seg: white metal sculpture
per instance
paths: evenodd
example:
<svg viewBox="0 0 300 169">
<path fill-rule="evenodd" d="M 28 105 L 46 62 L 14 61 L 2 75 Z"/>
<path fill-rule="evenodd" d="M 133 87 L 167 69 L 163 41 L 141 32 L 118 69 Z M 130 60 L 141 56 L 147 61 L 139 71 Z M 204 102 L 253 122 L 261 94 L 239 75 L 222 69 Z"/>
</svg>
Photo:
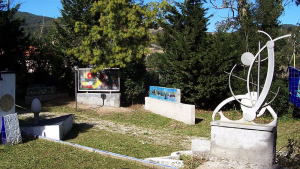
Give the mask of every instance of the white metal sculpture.
<svg viewBox="0 0 300 169">
<path fill-rule="evenodd" d="M 243 64 L 249 67 L 247 78 L 247 93 L 243 95 L 235 95 L 232 90 L 230 81 L 232 73 L 236 66 L 236 64 L 232 69 L 229 75 L 229 87 L 232 94 L 232 97 L 226 99 L 217 106 L 214 111 L 212 117 L 213 121 L 215 120 L 215 116 L 218 112 L 221 117 L 220 121 L 230 122 L 252 124 L 256 124 L 252 121 L 257 117 L 259 117 L 264 114 L 266 108 L 270 113 L 275 120 L 266 125 L 273 126 L 277 126 L 277 115 L 273 109 L 269 104 L 276 98 L 277 94 L 278 96 L 279 88 L 275 96 L 269 103 L 265 103 L 266 98 L 270 90 L 271 84 L 273 79 L 275 62 L 275 56 L 274 49 L 275 41 L 284 38 L 291 36 L 290 34 L 273 39 L 267 33 L 262 31 L 257 32 L 263 33 L 268 36 L 270 40 L 266 44 L 266 45 L 259 49 L 258 53 L 254 56 L 252 53 L 248 52 L 244 53 L 241 58 Z M 235 100 L 241 104 L 241 108 L 243 113 L 243 118 L 239 120 L 231 120 L 224 116 L 221 110 L 222 107 L 228 103 Z M 257 91 L 250 91 L 250 83 L 251 70 L 255 62 L 258 62 L 258 80 L 256 85 L 257 87 Z M 267 60 L 268 62 L 268 67 L 266 79 L 263 88 L 260 93 L 260 63 Z M 268 57 L 260 61 L 260 53 L 267 47 Z"/>
</svg>

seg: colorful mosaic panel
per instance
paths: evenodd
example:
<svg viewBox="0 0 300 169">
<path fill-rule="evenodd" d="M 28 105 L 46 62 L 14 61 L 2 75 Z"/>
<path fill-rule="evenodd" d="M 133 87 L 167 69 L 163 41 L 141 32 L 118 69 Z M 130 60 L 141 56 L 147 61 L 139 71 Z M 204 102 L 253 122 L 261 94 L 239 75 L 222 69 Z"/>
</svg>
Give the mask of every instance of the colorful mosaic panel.
<svg viewBox="0 0 300 169">
<path fill-rule="evenodd" d="M 173 102 L 179 102 L 180 104 L 180 91 L 179 89 L 169 88 L 153 86 L 150 86 L 149 97 L 152 98 Z"/>
<path fill-rule="evenodd" d="M 91 68 L 80 68 L 78 72 L 78 87 L 79 91 L 118 91 L 120 90 L 119 79 L 119 69 L 103 69 L 102 72 L 98 73 L 93 73 L 91 72 Z"/>
<path fill-rule="evenodd" d="M 300 74 L 300 70 L 297 69 L 293 67 L 289 67 L 289 101 L 295 105 L 296 106 L 300 108 L 300 80 L 299 76 Z"/>
</svg>

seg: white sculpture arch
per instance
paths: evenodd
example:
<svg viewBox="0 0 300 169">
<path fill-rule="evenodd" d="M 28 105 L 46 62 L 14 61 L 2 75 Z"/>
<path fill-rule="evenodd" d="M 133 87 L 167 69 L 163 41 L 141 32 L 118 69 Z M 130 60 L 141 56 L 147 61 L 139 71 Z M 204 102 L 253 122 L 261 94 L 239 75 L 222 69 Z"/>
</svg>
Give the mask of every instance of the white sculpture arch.
<svg viewBox="0 0 300 169">
<path fill-rule="evenodd" d="M 270 90 L 273 78 L 274 73 L 275 61 L 275 56 L 274 47 L 277 40 L 291 36 L 290 34 L 273 39 L 267 33 L 262 31 L 257 32 L 263 33 L 268 36 L 269 40 L 258 52 L 255 56 L 249 52 L 244 53 L 241 58 L 243 64 L 249 67 L 247 78 L 247 93 L 243 95 L 235 95 L 232 90 L 230 81 L 232 73 L 236 66 L 236 64 L 232 69 L 229 75 L 229 87 L 232 94 L 232 97 L 226 99 L 217 106 L 214 111 L 212 117 L 213 121 L 215 120 L 215 116 L 218 112 L 221 117 L 220 121 L 234 122 L 238 123 L 255 124 L 253 121 L 257 117 L 259 117 L 264 114 L 266 108 L 270 113 L 274 119 L 274 120 L 267 125 L 272 126 L 277 126 L 277 115 L 269 104 L 278 96 L 279 89 L 275 96 L 269 103 L 265 103 L 266 98 Z M 268 57 L 263 60 L 258 59 L 258 62 L 262 62 L 268 59 L 268 67 L 266 79 L 261 94 L 259 91 L 255 92 L 251 92 L 250 87 L 250 82 L 251 70 L 256 60 L 260 55 L 260 54 L 266 47 L 268 52 Z M 220 111 L 223 106 L 234 100 L 238 101 L 241 105 L 243 113 L 243 118 L 239 120 L 231 120 L 225 117 L 221 111 Z M 259 90 L 260 87 L 259 80 L 257 85 Z M 259 67 L 259 74 L 260 72 L 260 65 Z"/>
</svg>

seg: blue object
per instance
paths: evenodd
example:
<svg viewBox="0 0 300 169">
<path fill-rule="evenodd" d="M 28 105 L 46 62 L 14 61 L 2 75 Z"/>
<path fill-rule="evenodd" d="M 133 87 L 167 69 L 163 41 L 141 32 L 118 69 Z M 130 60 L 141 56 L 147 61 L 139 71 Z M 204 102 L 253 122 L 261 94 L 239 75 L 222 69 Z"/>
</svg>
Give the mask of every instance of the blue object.
<svg viewBox="0 0 300 169">
<path fill-rule="evenodd" d="M 149 97 L 152 98 L 173 102 L 177 102 L 178 98 L 178 94 L 177 89 L 171 88 L 160 87 L 154 86 L 150 86 Z"/>
<path fill-rule="evenodd" d="M 293 104 L 299 108 L 300 108 L 300 77 L 299 79 L 300 74 L 300 70 L 299 70 L 295 68 L 290 66 L 289 69 L 289 101 Z"/>
<path fill-rule="evenodd" d="M 0 144 L 6 144 L 6 134 L 5 130 L 4 117 L 2 116 L 1 115 L 2 119 L 1 117 L 2 121 L 1 119 L 2 123 L 2 126 L 0 135 L 1 137 Z"/>
</svg>

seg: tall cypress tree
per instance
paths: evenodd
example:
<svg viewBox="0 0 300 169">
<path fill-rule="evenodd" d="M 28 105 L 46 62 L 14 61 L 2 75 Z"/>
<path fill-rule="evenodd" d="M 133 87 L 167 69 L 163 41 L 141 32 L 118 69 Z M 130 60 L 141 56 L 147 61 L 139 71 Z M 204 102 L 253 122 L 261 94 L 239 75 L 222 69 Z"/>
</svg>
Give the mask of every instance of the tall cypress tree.
<svg viewBox="0 0 300 169">
<path fill-rule="evenodd" d="M 183 102 L 196 103 L 199 99 L 199 93 L 196 88 L 199 84 L 198 79 L 201 71 L 204 67 L 201 62 L 206 56 L 207 46 L 209 45 L 207 41 L 208 38 L 206 33 L 207 29 L 208 20 L 205 16 L 207 9 L 204 9 L 200 0 L 187 0 L 183 3 L 175 2 L 175 6 L 170 5 L 165 9 L 167 14 L 164 19 L 160 24 L 163 29 L 163 33 L 158 35 L 157 40 L 165 52 L 162 54 L 155 54 L 160 56 L 158 56 L 160 73 L 162 75 L 161 84 L 165 86 L 175 87 L 181 89 Z"/>
<path fill-rule="evenodd" d="M 223 71 L 230 69 L 229 65 L 233 65 L 236 55 L 235 45 L 232 45 L 234 39 L 226 34 L 210 35 L 206 32 L 209 18 L 205 16 L 207 9 L 203 8 L 200 0 L 187 0 L 182 3 L 175 2 L 175 6 L 168 5 L 165 20 L 160 23 L 163 29 L 163 33 L 159 34 L 157 38 L 158 41 L 165 53 L 152 55 L 148 58 L 155 57 L 156 68 L 159 70 L 161 77 L 160 84 L 164 86 L 177 88 L 181 89 L 181 97 L 183 102 L 195 104 L 200 107 L 212 107 L 216 104 L 218 104 L 220 99 L 225 98 L 222 95 L 226 94 L 227 78 Z"/>
</svg>

